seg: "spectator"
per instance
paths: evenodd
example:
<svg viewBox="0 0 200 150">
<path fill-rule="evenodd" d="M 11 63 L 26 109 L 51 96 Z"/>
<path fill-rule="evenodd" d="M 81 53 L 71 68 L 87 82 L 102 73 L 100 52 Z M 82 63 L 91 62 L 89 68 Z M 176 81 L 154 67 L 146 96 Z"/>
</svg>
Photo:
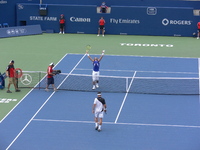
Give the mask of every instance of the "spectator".
<svg viewBox="0 0 200 150">
<path fill-rule="evenodd" d="M 59 20 L 60 26 L 60 30 L 59 34 L 64 34 L 65 33 L 64 30 L 65 26 L 65 22 L 64 15 L 62 13 Z"/>
<path fill-rule="evenodd" d="M 101 6 L 100 7 L 100 12 L 103 13 L 107 13 L 107 11 L 108 7 L 107 7 L 105 2 L 102 2 Z"/>
</svg>

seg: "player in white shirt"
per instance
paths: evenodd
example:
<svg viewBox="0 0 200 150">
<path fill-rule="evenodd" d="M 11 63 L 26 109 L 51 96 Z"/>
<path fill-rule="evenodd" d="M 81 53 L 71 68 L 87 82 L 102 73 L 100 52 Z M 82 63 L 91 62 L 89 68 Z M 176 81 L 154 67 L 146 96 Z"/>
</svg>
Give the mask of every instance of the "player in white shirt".
<svg viewBox="0 0 200 150">
<path fill-rule="evenodd" d="M 94 99 L 94 102 L 92 108 L 92 113 L 94 113 L 95 119 L 94 117 L 95 125 L 95 129 L 99 131 L 100 132 L 101 130 L 102 122 L 104 114 L 105 111 L 106 113 L 106 108 L 107 108 L 106 104 L 105 99 L 101 97 L 101 92 L 98 92 L 97 94 L 97 98 Z"/>
</svg>

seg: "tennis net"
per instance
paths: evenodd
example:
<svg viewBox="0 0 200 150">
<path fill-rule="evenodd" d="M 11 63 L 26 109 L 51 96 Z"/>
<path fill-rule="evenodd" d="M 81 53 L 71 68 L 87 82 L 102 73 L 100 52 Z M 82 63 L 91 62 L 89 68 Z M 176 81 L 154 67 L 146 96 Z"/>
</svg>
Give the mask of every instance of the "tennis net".
<svg viewBox="0 0 200 150">
<path fill-rule="evenodd" d="M 91 92 L 93 91 L 126 93 L 127 92 L 131 93 L 144 94 L 156 94 L 177 95 L 199 95 L 199 78 L 191 77 L 140 77 L 132 76 L 134 77 L 111 76 L 100 76 L 99 83 L 99 88 L 92 90 L 92 75 L 80 74 L 75 74 L 61 73 L 54 76 L 55 86 L 58 87 L 58 90 L 81 91 Z M 46 72 L 38 71 L 23 71 L 23 76 L 18 80 L 18 84 L 19 88 L 32 88 L 45 89 L 47 81 L 46 78 Z"/>
</svg>

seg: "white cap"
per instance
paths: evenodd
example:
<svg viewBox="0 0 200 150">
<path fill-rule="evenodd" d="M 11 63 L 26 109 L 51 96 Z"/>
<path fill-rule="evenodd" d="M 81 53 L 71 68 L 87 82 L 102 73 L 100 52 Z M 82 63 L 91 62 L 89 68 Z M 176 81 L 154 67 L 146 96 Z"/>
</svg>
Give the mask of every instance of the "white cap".
<svg viewBox="0 0 200 150">
<path fill-rule="evenodd" d="M 10 60 L 9 64 L 10 63 L 14 63 L 14 60 Z"/>
<path fill-rule="evenodd" d="M 53 61 L 52 63 L 48 64 L 51 66 L 54 65 Z"/>
</svg>

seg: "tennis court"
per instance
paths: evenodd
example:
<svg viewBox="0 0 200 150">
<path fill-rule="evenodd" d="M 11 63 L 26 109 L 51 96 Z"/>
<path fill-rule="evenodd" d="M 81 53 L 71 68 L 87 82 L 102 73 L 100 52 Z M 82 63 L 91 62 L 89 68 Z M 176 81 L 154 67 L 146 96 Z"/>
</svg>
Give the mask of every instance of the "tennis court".
<svg viewBox="0 0 200 150">
<path fill-rule="evenodd" d="M 147 94 L 123 92 L 108 92 L 104 92 L 102 96 L 106 99 L 108 110 L 107 115 L 105 115 L 101 132 L 94 131 L 94 125 L 93 116 L 91 109 L 93 101 L 96 96 L 96 92 L 87 92 L 62 90 L 45 92 L 43 89 L 32 89 L 19 104 L 0 124 L 0 133 L 1 137 L 0 148 L 5 149 L 17 150 L 26 149 L 32 150 L 39 149 L 43 150 L 48 149 L 57 150 L 72 149 L 76 150 L 83 149 L 91 150 L 95 149 L 99 150 L 104 149 L 108 150 L 113 149 L 119 150 L 123 149 L 150 150 L 198 150 L 200 146 L 200 128 L 199 95 L 195 95 L 199 88 L 198 84 L 190 84 L 198 87 L 180 87 L 178 84 L 171 82 L 174 87 L 172 91 L 183 92 L 182 89 L 196 92 L 193 94 L 184 95 L 179 93 L 170 95 L 164 89 L 162 94 Z M 152 77 L 195 78 L 199 78 L 199 60 L 196 58 L 147 57 L 139 56 L 131 56 L 105 55 L 101 63 L 101 75 L 106 76 L 137 77 Z M 76 74 L 91 74 L 92 64 L 85 54 L 67 54 L 56 64 L 56 69 L 61 69 L 63 73 Z M 155 82 L 151 83 L 142 82 L 143 86 L 137 89 L 141 91 L 152 88 L 151 84 L 160 88 L 167 89 L 170 88 Z M 62 88 L 63 80 L 57 80 L 57 86 Z M 104 89 L 104 81 L 100 80 L 100 90 Z M 118 78 L 111 83 L 114 89 L 118 81 Z M 129 84 L 134 90 L 134 80 Z M 91 83 L 86 82 L 81 86 L 90 85 Z M 98 55 L 90 55 L 93 57 Z"/>
</svg>

